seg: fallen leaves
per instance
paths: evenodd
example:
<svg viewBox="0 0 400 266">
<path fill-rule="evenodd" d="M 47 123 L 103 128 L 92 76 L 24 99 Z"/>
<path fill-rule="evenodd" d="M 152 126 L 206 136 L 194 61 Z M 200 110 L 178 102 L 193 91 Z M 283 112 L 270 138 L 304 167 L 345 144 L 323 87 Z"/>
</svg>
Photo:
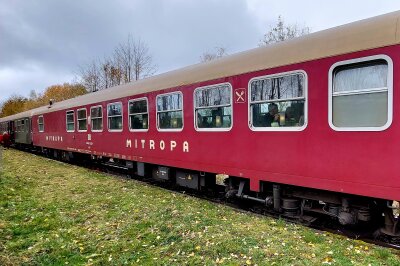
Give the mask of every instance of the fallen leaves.
<svg viewBox="0 0 400 266">
<path fill-rule="evenodd" d="M 330 257 L 325 257 L 322 262 L 322 264 L 328 264 L 329 265 L 333 263 L 334 261 L 334 259 L 333 258 L 329 256 Z"/>
</svg>

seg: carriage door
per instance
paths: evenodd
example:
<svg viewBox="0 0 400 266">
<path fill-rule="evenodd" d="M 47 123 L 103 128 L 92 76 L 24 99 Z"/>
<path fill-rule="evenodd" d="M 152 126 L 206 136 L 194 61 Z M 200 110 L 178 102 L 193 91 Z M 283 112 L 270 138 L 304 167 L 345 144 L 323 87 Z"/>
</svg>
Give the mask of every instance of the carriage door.
<svg viewBox="0 0 400 266">
<path fill-rule="evenodd" d="M 13 143 L 14 138 L 14 134 L 15 130 L 14 125 L 15 124 L 14 121 L 11 121 L 9 122 L 8 133 L 10 137 L 10 139 Z"/>
<path fill-rule="evenodd" d="M 31 119 L 26 118 L 25 121 L 25 140 L 24 140 L 27 145 L 31 144 L 31 125 L 30 121 Z"/>
</svg>

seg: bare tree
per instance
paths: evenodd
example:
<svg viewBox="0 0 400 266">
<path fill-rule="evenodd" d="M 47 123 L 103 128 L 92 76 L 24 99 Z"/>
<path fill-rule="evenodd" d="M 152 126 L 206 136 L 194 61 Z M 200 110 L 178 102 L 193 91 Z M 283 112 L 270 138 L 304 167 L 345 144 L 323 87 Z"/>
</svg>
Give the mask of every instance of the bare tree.
<svg viewBox="0 0 400 266">
<path fill-rule="evenodd" d="M 287 40 L 309 34 L 311 32 L 311 28 L 304 26 L 302 27 L 297 24 L 285 24 L 284 20 L 280 15 L 277 22 L 275 26 L 270 26 L 270 29 L 268 31 L 260 41 L 258 46 L 262 46 Z"/>
<path fill-rule="evenodd" d="M 104 60 L 101 64 L 101 89 L 104 89 L 122 84 L 124 83 L 122 77 L 122 72 L 123 72 L 121 64 L 117 61 L 115 59 L 104 59 Z"/>
<path fill-rule="evenodd" d="M 148 45 L 139 39 L 134 41 L 131 36 L 128 36 L 127 42 L 119 44 L 114 53 L 114 62 L 121 66 L 120 67 L 122 77 L 124 83 L 130 82 L 134 80 L 138 80 L 152 75 L 156 72 L 156 67 L 153 63 L 152 56 L 150 55 Z"/>
<path fill-rule="evenodd" d="M 111 62 L 107 61 L 106 61 L 102 63 L 101 68 L 102 78 L 101 76 L 102 82 L 102 87 L 107 88 L 111 86 L 111 77 L 110 72 L 111 66 Z"/>
<path fill-rule="evenodd" d="M 79 68 L 79 74 L 81 82 L 89 92 L 93 92 L 137 80 L 153 75 L 156 71 L 156 67 L 152 62 L 152 57 L 149 52 L 148 45 L 140 40 L 134 41 L 130 35 L 126 43 L 121 43 L 115 48 L 114 52 L 110 58 L 104 58 L 102 61 L 98 60 L 94 60 L 89 64 Z"/>
<path fill-rule="evenodd" d="M 79 71 L 81 79 L 81 84 L 90 92 L 95 92 L 101 89 L 102 89 L 101 75 L 100 64 L 98 61 L 94 60 L 92 62 L 86 65 L 82 66 L 80 66 Z"/>
<path fill-rule="evenodd" d="M 200 57 L 200 61 L 203 62 L 207 62 L 224 56 L 228 55 L 227 50 L 225 47 L 215 47 L 215 51 L 211 52 L 207 51 L 203 53 Z"/>
</svg>

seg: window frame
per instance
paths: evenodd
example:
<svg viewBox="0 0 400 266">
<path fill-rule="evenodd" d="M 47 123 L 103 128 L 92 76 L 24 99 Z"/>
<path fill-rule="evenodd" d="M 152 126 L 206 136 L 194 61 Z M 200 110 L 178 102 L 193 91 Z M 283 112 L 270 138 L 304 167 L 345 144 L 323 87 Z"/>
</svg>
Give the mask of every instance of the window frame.
<svg viewBox="0 0 400 266">
<path fill-rule="evenodd" d="M 124 127 L 123 104 L 121 101 L 116 102 L 108 103 L 107 106 L 106 110 L 107 116 L 107 128 L 108 132 L 122 132 Z M 118 117 L 121 116 L 122 120 L 122 125 L 121 129 L 110 129 L 109 126 L 109 117 Z M 108 108 L 110 105 L 114 105 L 117 104 L 121 104 L 121 115 L 117 115 L 111 116 L 108 115 Z"/>
<path fill-rule="evenodd" d="M 308 76 L 306 71 L 302 69 L 297 70 L 289 71 L 254 77 L 249 80 L 247 93 L 248 95 L 248 125 L 251 130 L 257 132 L 266 132 L 270 131 L 272 132 L 276 131 L 281 132 L 298 132 L 303 131 L 307 128 L 308 124 Z M 256 80 L 277 78 L 277 77 L 294 75 L 295 74 L 302 74 L 304 78 L 304 124 L 298 127 L 254 127 L 252 121 L 252 111 L 251 104 L 252 106 L 251 95 L 251 83 Z M 276 102 L 276 100 L 272 100 L 269 102 Z M 287 100 L 297 100 L 292 98 Z"/>
<path fill-rule="evenodd" d="M 329 70 L 328 91 L 328 121 L 329 125 L 333 130 L 338 131 L 382 131 L 387 129 L 391 126 L 393 118 L 393 62 L 391 58 L 387 55 L 383 54 L 351 59 L 337 62 L 332 65 Z M 334 95 L 333 88 L 333 84 L 334 72 L 337 67 L 354 64 L 359 64 L 376 60 L 383 60 L 387 62 L 388 69 L 387 82 L 388 104 L 388 109 L 387 107 L 388 114 L 387 121 L 384 126 L 378 127 L 338 127 L 333 124 L 333 99 Z M 358 95 L 376 92 L 385 91 L 380 88 L 369 89 L 357 90 L 356 93 L 348 92 L 341 93 L 341 95 Z"/>
<path fill-rule="evenodd" d="M 182 91 L 174 91 L 172 92 L 171 92 L 160 94 L 159 93 L 156 97 L 155 105 L 156 109 L 156 125 L 157 131 L 162 132 L 179 132 L 183 131 L 184 127 L 184 100 Z M 159 127 L 159 123 L 158 114 L 159 113 L 158 108 L 157 101 L 158 103 L 158 98 L 164 96 L 169 95 L 172 94 L 180 94 L 182 99 L 182 109 L 171 111 L 160 111 L 160 113 L 167 112 L 182 111 L 182 127 L 180 128 L 176 128 L 162 129 Z"/>
<path fill-rule="evenodd" d="M 128 102 L 127 106 L 128 112 L 128 128 L 130 132 L 145 132 L 149 131 L 150 123 L 149 104 L 148 98 L 146 97 L 142 97 L 140 98 L 130 99 Z M 147 114 L 147 129 L 132 129 L 131 126 L 131 121 L 130 116 L 131 118 L 130 109 L 130 103 L 133 102 L 141 101 L 144 100 L 146 101 L 146 113 L 135 113 L 138 114 Z"/>
<path fill-rule="evenodd" d="M 64 113 L 66 114 L 65 120 L 66 122 L 65 126 L 66 124 L 66 132 L 75 132 L 76 127 L 75 126 L 75 111 L 73 110 L 68 110 Z M 74 130 L 68 130 L 68 123 L 67 119 L 68 113 L 71 113 L 72 111 L 73 116 Z"/>
<path fill-rule="evenodd" d="M 221 83 L 210 85 L 199 87 L 196 88 L 193 93 L 193 105 L 194 123 L 194 127 L 196 131 L 201 132 L 224 132 L 231 131 L 233 127 L 234 120 L 233 109 L 233 87 L 230 82 L 225 82 Z M 230 90 L 230 97 L 231 115 L 231 123 L 230 127 L 226 128 L 199 128 L 197 122 L 197 112 L 195 112 L 199 109 L 204 109 L 211 108 L 213 107 L 203 107 L 197 108 L 196 105 L 196 92 L 199 90 L 203 90 L 210 89 L 218 87 L 224 85 L 228 85 L 228 86 Z M 215 107 L 224 107 L 227 105 L 215 105 L 217 106 L 212 106 Z"/>
<path fill-rule="evenodd" d="M 91 132 L 103 132 L 104 128 L 104 123 L 103 106 L 101 105 L 97 105 L 95 106 L 91 106 L 90 109 L 90 126 Z M 101 108 L 101 115 L 102 125 L 102 129 L 100 130 L 97 129 L 93 129 L 93 123 L 92 118 L 93 120 L 92 114 L 91 116 L 92 109 L 97 108 L 101 107 L 99 108 Z M 95 119 L 99 119 L 101 117 L 95 117 Z"/>
<path fill-rule="evenodd" d="M 38 126 L 38 132 L 42 133 L 42 131 L 43 133 L 45 128 L 44 125 L 44 116 L 43 115 L 39 115 L 37 120 Z M 43 130 L 40 130 L 40 125 L 41 125 L 39 121 L 40 121 L 40 118 L 42 118 L 42 123 L 43 121 L 42 126 L 43 124 Z"/>
<path fill-rule="evenodd" d="M 80 132 L 87 132 L 88 128 L 88 117 L 87 108 L 81 108 L 76 110 L 77 114 L 77 131 Z M 80 130 L 79 127 L 79 121 L 83 121 L 81 120 L 86 120 L 86 130 Z M 83 111 L 81 110 L 85 110 L 85 114 L 86 114 L 84 119 L 81 118 L 80 120 L 79 115 L 79 111 Z"/>
</svg>

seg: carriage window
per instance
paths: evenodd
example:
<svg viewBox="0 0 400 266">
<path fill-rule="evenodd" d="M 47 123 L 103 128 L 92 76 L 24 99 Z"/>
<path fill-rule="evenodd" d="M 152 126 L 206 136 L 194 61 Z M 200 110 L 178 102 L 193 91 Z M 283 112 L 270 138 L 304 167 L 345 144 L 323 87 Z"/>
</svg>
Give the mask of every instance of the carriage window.
<svg viewBox="0 0 400 266">
<path fill-rule="evenodd" d="M 66 127 L 68 132 L 73 132 L 75 129 L 74 112 L 75 111 L 67 111 L 66 114 Z"/>
<path fill-rule="evenodd" d="M 306 78 L 304 73 L 292 73 L 291 74 L 277 75 L 269 77 L 253 79 L 250 84 L 250 97 L 251 127 L 254 129 L 261 129 L 268 130 L 268 128 L 279 128 L 294 129 L 294 130 L 303 128 L 306 122 L 305 111 Z"/>
<path fill-rule="evenodd" d="M 166 94 L 157 96 L 157 119 L 158 119 L 157 123 L 159 129 L 178 129 L 178 130 L 183 128 L 183 112 L 182 105 L 183 107 L 182 93 L 178 92 L 176 93 Z"/>
<path fill-rule="evenodd" d="M 139 99 L 137 100 L 133 100 L 129 101 L 129 125 L 130 129 L 134 131 L 137 130 L 147 130 L 148 128 L 148 108 L 147 99 Z"/>
<path fill-rule="evenodd" d="M 337 66 L 332 70 L 332 79 L 330 115 L 330 122 L 334 127 L 341 128 L 361 128 L 380 128 L 384 126 L 388 123 L 389 115 L 389 88 L 388 84 L 389 78 L 388 61 L 379 58 L 378 60 L 366 61 L 360 63 L 344 64 Z"/>
<path fill-rule="evenodd" d="M 38 131 L 40 132 L 44 132 L 44 120 L 43 116 L 39 116 L 38 119 Z"/>
<path fill-rule="evenodd" d="M 79 131 L 86 131 L 87 129 L 87 114 L 86 109 L 79 109 L 77 112 L 78 130 Z"/>
<path fill-rule="evenodd" d="M 108 129 L 111 131 L 122 131 L 122 120 L 123 122 L 122 113 L 122 103 L 118 102 L 120 103 L 116 103 L 110 104 L 109 103 L 107 111 L 108 121 Z"/>
<path fill-rule="evenodd" d="M 22 118 L 22 120 L 20 120 L 20 130 L 21 132 L 25 131 L 25 122 Z"/>
<path fill-rule="evenodd" d="M 90 114 L 91 122 L 91 127 L 92 131 L 102 131 L 103 127 L 103 119 L 102 106 L 98 106 L 96 107 L 91 107 L 91 116 Z"/>
<path fill-rule="evenodd" d="M 232 125 L 232 111 L 231 92 L 232 90 L 230 84 L 223 84 L 204 88 L 200 88 L 195 91 L 195 109 L 196 127 L 199 129 L 230 129 Z"/>
</svg>

